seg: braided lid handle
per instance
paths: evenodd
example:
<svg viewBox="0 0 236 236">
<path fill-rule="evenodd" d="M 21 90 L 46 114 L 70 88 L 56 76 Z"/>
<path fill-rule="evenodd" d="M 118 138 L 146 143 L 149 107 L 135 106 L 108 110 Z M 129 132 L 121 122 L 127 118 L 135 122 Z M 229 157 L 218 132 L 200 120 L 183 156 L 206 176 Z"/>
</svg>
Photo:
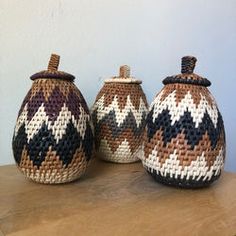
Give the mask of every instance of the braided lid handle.
<svg viewBox="0 0 236 236">
<path fill-rule="evenodd" d="M 48 70 L 53 71 L 57 71 L 58 69 L 60 58 L 60 56 L 56 54 L 51 54 L 51 55 L 48 65 Z"/>
<path fill-rule="evenodd" d="M 65 80 L 73 82 L 75 78 L 74 76 L 68 73 L 62 71 L 58 71 L 58 68 L 60 60 L 60 56 L 56 54 L 51 54 L 51 56 L 48 65 L 47 70 L 44 70 L 39 72 L 35 74 L 30 77 L 33 80 L 42 78 L 51 79 L 58 79 Z"/>
<path fill-rule="evenodd" d="M 201 76 L 194 73 L 193 73 L 197 60 L 197 58 L 193 56 L 184 56 L 183 58 L 182 56 L 181 67 L 181 74 L 170 76 L 169 76 L 163 80 L 163 85 L 178 83 L 182 84 L 186 84 L 197 85 L 207 87 L 211 85 L 211 83 L 208 79 L 204 78 Z"/>
<path fill-rule="evenodd" d="M 197 60 L 196 57 L 190 56 L 185 56 L 182 58 L 181 69 L 181 73 L 185 73 L 189 74 L 193 73 Z"/>
<path fill-rule="evenodd" d="M 130 72 L 130 67 L 127 65 L 123 65 L 121 66 L 120 66 L 119 70 L 119 74 L 118 76 L 114 76 L 109 79 L 107 79 L 106 78 L 105 83 L 118 83 L 135 84 L 140 84 L 143 82 L 140 80 L 136 79 L 133 77 L 131 77 Z"/>
<path fill-rule="evenodd" d="M 120 66 L 120 68 L 119 77 L 124 78 L 129 78 L 130 76 L 130 67 L 127 65 L 122 65 L 124 66 Z"/>
</svg>

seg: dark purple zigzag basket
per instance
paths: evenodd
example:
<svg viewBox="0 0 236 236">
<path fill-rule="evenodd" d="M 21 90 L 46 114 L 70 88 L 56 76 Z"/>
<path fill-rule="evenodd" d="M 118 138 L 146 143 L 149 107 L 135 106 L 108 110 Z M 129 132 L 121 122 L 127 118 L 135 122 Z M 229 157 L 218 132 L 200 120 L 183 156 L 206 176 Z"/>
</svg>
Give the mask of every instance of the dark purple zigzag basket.
<svg viewBox="0 0 236 236">
<path fill-rule="evenodd" d="M 12 142 L 14 157 L 18 167 L 24 175 L 36 182 L 52 184 L 69 182 L 78 178 L 85 172 L 92 157 L 94 148 L 93 137 L 88 107 L 82 95 L 73 82 L 75 76 L 57 70 L 59 63 L 59 56 L 52 54 L 47 70 L 34 74 L 31 78 L 33 82 L 32 86 L 25 98 L 19 112 L 15 128 Z"/>
</svg>

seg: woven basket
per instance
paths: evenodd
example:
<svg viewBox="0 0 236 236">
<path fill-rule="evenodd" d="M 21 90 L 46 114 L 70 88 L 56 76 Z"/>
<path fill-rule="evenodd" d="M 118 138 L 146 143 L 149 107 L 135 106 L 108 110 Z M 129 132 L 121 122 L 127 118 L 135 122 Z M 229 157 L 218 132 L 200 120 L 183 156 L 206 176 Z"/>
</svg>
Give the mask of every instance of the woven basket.
<svg viewBox="0 0 236 236">
<path fill-rule="evenodd" d="M 33 82 L 32 86 L 24 100 L 19 112 L 14 132 L 12 145 L 15 160 L 20 170 L 30 179 L 37 182 L 49 184 L 63 183 L 72 181 L 78 178 L 84 173 L 93 154 L 93 135 L 90 123 L 89 111 L 83 96 L 73 82 L 75 76 L 57 70 L 59 62 L 59 56 L 52 54 L 47 70 L 34 74 L 31 78 Z"/>
<path fill-rule="evenodd" d="M 193 72 L 197 58 L 188 56 L 182 58 L 182 74 L 165 78 L 163 82 L 165 86 L 157 96 L 151 105 L 147 119 L 147 123 L 144 138 L 144 150 L 143 165 L 152 176 L 159 182 L 164 184 L 178 186 L 188 188 L 196 188 L 206 186 L 219 178 L 224 164 L 225 156 L 225 135 L 222 117 L 217 107 L 216 102 L 207 88 L 211 84 L 209 80 L 201 77 Z"/>
<path fill-rule="evenodd" d="M 130 76 L 130 68 L 127 66 L 120 66 L 120 73 L 119 77 L 115 77 L 106 80 L 104 85 L 100 91 L 92 108 L 92 117 L 95 130 L 95 146 L 101 159 L 108 161 L 119 163 L 128 163 L 138 161 L 140 157 L 141 148 L 143 140 L 143 133 L 145 126 L 145 121 L 148 109 L 146 98 L 141 87 L 141 81 L 135 79 Z"/>
</svg>

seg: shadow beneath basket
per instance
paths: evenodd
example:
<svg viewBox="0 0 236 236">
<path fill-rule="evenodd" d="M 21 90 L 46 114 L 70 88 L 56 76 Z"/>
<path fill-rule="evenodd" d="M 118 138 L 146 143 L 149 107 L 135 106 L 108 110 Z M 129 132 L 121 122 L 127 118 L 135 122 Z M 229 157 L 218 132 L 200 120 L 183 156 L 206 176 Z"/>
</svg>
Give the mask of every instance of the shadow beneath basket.
<svg viewBox="0 0 236 236">
<path fill-rule="evenodd" d="M 81 177 L 81 180 L 90 179 L 107 175 L 109 176 L 112 174 L 113 170 L 118 170 L 122 172 L 124 171 L 125 172 L 127 171 L 132 172 L 132 170 L 133 168 L 133 171 L 137 171 L 137 166 L 143 167 L 142 166 L 142 165 L 140 161 L 139 161 L 132 163 L 115 163 L 102 160 L 97 156 L 91 161 L 91 162 L 89 167 L 84 176 Z"/>
</svg>

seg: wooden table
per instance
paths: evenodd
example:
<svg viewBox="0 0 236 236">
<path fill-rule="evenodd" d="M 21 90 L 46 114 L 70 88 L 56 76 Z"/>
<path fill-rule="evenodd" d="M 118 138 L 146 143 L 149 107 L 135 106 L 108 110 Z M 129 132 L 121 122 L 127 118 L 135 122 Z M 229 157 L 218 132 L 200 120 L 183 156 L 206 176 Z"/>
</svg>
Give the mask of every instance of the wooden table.
<svg viewBox="0 0 236 236">
<path fill-rule="evenodd" d="M 140 163 L 130 164 L 114 164 L 98 161 L 94 161 L 86 175 L 81 179 L 73 183 L 61 185 L 45 185 L 33 183 L 25 178 L 14 165 L 0 167 L 0 235 L 38 235 L 42 236 L 49 235 L 113 235 L 202 235 L 209 235 L 231 236 L 236 235 L 236 174 L 224 173 L 220 180 L 209 188 L 197 190 L 187 190 L 168 187 L 158 184 L 145 172 Z"/>
</svg>

